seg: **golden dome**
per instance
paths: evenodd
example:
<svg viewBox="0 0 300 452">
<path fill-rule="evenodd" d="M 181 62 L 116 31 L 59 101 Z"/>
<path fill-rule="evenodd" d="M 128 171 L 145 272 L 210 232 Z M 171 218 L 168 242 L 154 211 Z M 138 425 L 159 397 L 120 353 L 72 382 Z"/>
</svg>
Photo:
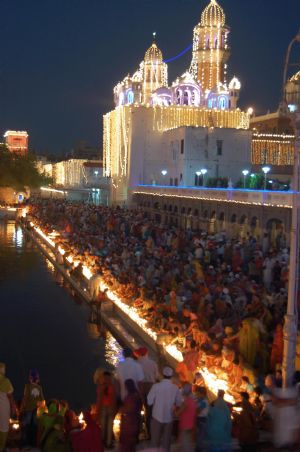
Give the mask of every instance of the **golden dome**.
<svg viewBox="0 0 300 452">
<path fill-rule="evenodd" d="M 156 61 L 161 62 L 163 61 L 163 56 L 161 51 L 157 46 L 155 42 L 154 41 L 150 48 L 146 51 L 145 56 L 145 62 L 152 62 Z"/>
<path fill-rule="evenodd" d="M 291 77 L 289 81 L 293 82 L 297 82 L 300 81 L 300 71 L 298 72 Z"/>
<path fill-rule="evenodd" d="M 212 26 L 217 27 L 224 26 L 225 24 L 225 14 L 223 10 L 216 0 L 211 0 L 209 5 L 206 7 L 202 13 L 201 18 L 201 26 L 212 27 Z"/>
</svg>

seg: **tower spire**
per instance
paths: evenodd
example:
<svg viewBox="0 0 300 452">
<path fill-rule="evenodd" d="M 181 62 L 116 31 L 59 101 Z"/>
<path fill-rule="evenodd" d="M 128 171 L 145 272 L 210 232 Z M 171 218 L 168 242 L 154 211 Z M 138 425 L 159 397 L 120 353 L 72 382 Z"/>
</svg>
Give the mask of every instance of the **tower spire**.
<svg viewBox="0 0 300 452">
<path fill-rule="evenodd" d="M 223 9 L 216 0 L 210 0 L 209 4 L 206 6 L 201 15 L 200 23 L 194 28 L 193 53 L 193 58 L 190 70 L 196 80 L 200 81 L 203 91 L 210 90 L 226 83 L 226 76 L 227 62 L 230 53 L 227 43 L 227 38 L 230 30 L 226 25 L 226 17 Z"/>
</svg>

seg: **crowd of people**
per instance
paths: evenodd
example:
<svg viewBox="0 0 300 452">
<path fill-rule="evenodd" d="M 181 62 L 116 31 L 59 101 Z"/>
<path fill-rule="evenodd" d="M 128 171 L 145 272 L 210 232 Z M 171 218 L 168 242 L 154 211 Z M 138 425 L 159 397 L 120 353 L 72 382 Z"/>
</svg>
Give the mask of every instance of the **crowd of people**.
<svg viewBox="0 0 300 452">
<path fill-rule="evenodd" d="M 66 266 L 74 277 L 83 279 L 82 270 L 83 265 L 89 266 L 93 274 L 90 283 L 91 294 L 95 302 L 102 302 L 104 298 L 99 289 L 99 278 L 105 281 L 127 305 L 138 309 L 140 315 L 157 334 L 159 343 L 176 345 L 185 357 L 176 370 L 181 386 L 201 382 L 201 374 L 197 371 L 204 367 L 228 383 L 230 393 L 234 399 L 239 400 L 241 391 L 246 394 L 242 403 L 252 405 L 259 400 L 263 406 L 265 419 L 272 418 L 270 406 L 263 394 L 265 377 L 271 383 L 270 388 L 282 388 L 281 366 L 283 355 L 283 319 L 286 310 L 289 254 L 283 230 L 274 234 L 264 233 L 262 238 L 247 231 L 233 237 L 225 231 L 215 233 L 190 229 L 184 230 L 156 223 L 141 209 L 132 210 L 74 203 L 63 200 L 49 200 L 35 199 L 29 205 L 29 217 L 47 233 L 52 234 L 57 248 L 61 245 L 66 252 L 63 257 L 57 250 L 57 259 Z M 300 337 L 297 343 L 296 371 L 300 371 Z"/>
</svg>

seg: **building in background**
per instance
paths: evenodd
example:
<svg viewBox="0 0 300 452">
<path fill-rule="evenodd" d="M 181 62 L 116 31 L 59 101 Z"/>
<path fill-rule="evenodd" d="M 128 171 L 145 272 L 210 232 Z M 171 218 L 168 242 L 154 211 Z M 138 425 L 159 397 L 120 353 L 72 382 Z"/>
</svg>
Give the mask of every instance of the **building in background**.
<svg viewBox="0 0 300 452">
<path fill-rule="evenodd" d="M 37 163 L 37 167 L 40 173 L 52 178 L 54 187 L 73 188 L 84 188 L 97 187 L 108 183 L 103 176 L 103 163 L 99 160 L 97 161 L 93 160 L 91 161 L 83 159 L 70 159 L 52 163 L 44 159 L 40 159 Z"/>
<path fill-rule="evenodd" d="M 137 70 L 132 76 L 128 76 L 114 88 L 115 109 L 104 116 L 104 132 L 103 147 L 104 173 L 112 179 L 112 203 L 127 203 L 129 188 L 141 184 L 170 184 L 186 186 L 194 184 L 196 173 L 203 169 L 207 170 L 207 177 L 217 177 L 231 179 L 233 183 L 239 179 L 246 162 L 251 163 L 251 131 L 249 131 L 249 114 L 237 108 L 241 84 L 235 76 L 227 84 L 227 61 L 229 57 L 228 37 L 229 33 L 224 11 L 216 0 L 212 0 L 202 13 L 199 24 L 194 28 L 193 54 L 190 69 L 169 85 L 168 80 L 168 69 L 162 54 L 155 41 L 146 52 L 144 59 Z"/>
<path fill-rule="evenodd" d="M 28 133 L 25 131 L 10 131 L 10 130 L 5 132 L 4 137 L 5 143 L 10 152 L 20 155 L 24 155 L 23 156 L 28 154 Z"/>
</svg>

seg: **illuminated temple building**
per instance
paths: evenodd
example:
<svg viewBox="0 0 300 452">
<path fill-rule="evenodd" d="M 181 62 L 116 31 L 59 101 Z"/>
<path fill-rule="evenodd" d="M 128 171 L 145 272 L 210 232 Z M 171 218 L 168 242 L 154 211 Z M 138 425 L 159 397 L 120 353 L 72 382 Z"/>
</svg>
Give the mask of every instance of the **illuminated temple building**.
<svg viewBox="0 0 300 452">
<path fill-rule="evenodd" d="M 192 60 L 189 69 L 170 84 L 168 80 L 168 66 L 155 40 L 147 51 L 137 70 L 115 86 L 114 91 L 115 109 L 104 116 L 104 165 L 105 175 L 111 177 L 113 190 L 112 197 L 113 202 L 124 203 L 128 202 L 128 189 L 142 184 L 191 186 L 195 184 L 195 174 L 202 168 L 206 169 L 209 177 L 225 177 L 234 182 L 239 178 L 245 163 L 251 161 L 251 131 L 249 131 L 249 115 L 237 107 L 241 86 L 240 82 L 235 76 L 227 83 L 227 64 L 230 54 L 228 39 L 230 30 L 226 23 L 225 13 L 216 0 L 211 0 L 202 13 L 199 22 L 194 29 Z"/>
</svg>

